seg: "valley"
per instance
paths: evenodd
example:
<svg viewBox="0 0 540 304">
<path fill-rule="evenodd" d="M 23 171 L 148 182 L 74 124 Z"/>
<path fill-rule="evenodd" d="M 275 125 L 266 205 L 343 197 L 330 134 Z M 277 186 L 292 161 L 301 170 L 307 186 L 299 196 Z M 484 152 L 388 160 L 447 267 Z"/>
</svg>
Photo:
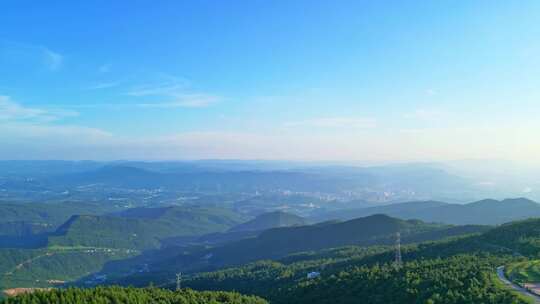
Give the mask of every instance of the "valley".
<svg viewBox="0 0 540 304">
<path fill-rule="evenodd" d="M 205 290 L 238 292 L 257 296 L 273 303 L 288 303 L 292 297 L 296 303 L 325 303 L 331 299 L 337 303 L 350 303 L 360 296 L 374 303 L 392 303 L 396 299 L 421 299 L 427 303 L 443 303 L 440 299 L 454 299 L 444 303 L 475 302 L 488 297 L 502 303 L 528 303 L 527 299 L 499 284 L 495 268 L 504 264 L 512 271 L 511 280 L 519 282 L 516 269 L 535 269 L 526 265 L 540 252 L 537 243 L 540 225 L 534 217 L 540 216 L 540 204 L 525 198 L 478 201 L 458 204 L 432 200 L 395 202 L 346 192 L 341 188 L 330 187 L 338 169 L 305 169 L 304 173 L 284 172 L 231 172 L 221 169 L 209 175 L 193 167 L 186 173 L 156 170 L 157 164 L 138 164 L 139 168 L 131 168 L 123 164 L 118 167 L 108 165 L 87 171 L 60 173 L 58 180 L 42 173 L 31 180 L 32 187 L 22 196 L 25 182 L 6 192 L 17 198 L 0 202 L 2 213 L 0 220 L 0 287 L 7 294 L 31 292 L 38 294 L 51 289 L 82 288 L 81 292 L 102 286 L 130 286 L 175 289 L 177 273 L 182 273 L 181 284 L 187 290 Z M 35 183 L 70 194 L 68 198 L 45 196 L 45 202 L 35 201 Z M 379 168 L 364 171 L 348 170 L 345 176 L 363 176 L 360 181 L 339 182 L 340 186 L 365 187 L 365 182 L 373 183 L 372 177 L 366 179 L 365 172 L 378 172 Z M 397 232 L 399 232 L 403 266 L 394 264 Z M 312 193 L 305 186 L 315 180 L 330 183 Z M 134 199 L 111 199 L 110 193 L 131 193 Z M 282 179 L 288 175 L 295 180 L 287 185 L 268 181 L 272 178 Z M 237 186 L 230 188 L 224 181 L 234 178 Z M 404 291 L 398 291 L 397 286 L 408 286 Z M 463 282 L 459 289 L 454 280 Z M 251 180 L 244 184 L 243 177 Z"/>
</svg>

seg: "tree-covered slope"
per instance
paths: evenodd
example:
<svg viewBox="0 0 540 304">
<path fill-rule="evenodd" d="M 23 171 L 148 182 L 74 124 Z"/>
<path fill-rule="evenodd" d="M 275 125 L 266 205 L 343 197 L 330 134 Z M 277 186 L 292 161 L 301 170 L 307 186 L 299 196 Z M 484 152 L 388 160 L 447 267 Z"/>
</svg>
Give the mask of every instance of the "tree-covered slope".
<svg viewBox="0 0 540 304">
<path fill-rule="evenodd" d="M 523 220 L 510 223 L 499 226 L 489 231 L 482 236 L 485 241 L 513 251 L 515 254 L 522 255 L 532 258 L 540 258 L 540 218 L 535 218 L 533 219 Z"/>
<path fill-rule="evenodd" d="M 172 207 L 152 208 L 132 208 L 116 214 L 116 216 L 127 218 L 155 220 L 161 223 L 166 223 L 170 225 L 177 225 L 181 229 L 179 235 L 200 235 L 220 231 L 224 231 L 240 223 L 245 221 L 245 217 L 232 210 L 223 208 L 211 207 L 185 206 L 170 206 Z"/>
<path fill-rule="evenodd" d="M 0 202 L 0 248 L 37 248 L 46 246 L 47 242 L 47 234 L 53 232 L 61 225 L 75 215 L 81 214 L 94 215 L 101 215 L 112 212 L 118 212 L 124 208 L 114 204 L 88 202 L 68 202 L 40 203 L 16 203 Z"/>
<path fill-rule="evenodd" d="M 248 290 L 269 300 L 273 303 L 289 303 L 290 299 L 295 299 L 294 303 L 358 303 L 360 298 L 362 303 L 526 303 L 528 301 L 505 289 L 495 276 L 495 267 L 526 259 L 523 255 L 534 258 L 540 255 L 540 219 L 533 219 L 506 224 L 484 232 L 440 241 L 406 245 L 402 246 L 403 267 L 394 267 L 394 247 L 350 247 L 297 254 L 273 261 L 259 261 L 239 266 L 207 273 L 199 273 L 192 276 L 185 282 L 186 286 L 197 289 L 236 290 L 242 292 Z M 321 276 L 315 279 L 309 279 L 305 276 L 312 271 L 320 272 Z"/>
<path fill-rule="evenodd" d="M 335 303 L 340 304 L 359 303 L 383 303 L 387 304 L 418 303 L 451 303 L 455 304 L 474 303 L 528 303 L 507 290 L 497 287 L 490 275 L 494 266 L 492 261 L 471 256 L 457 256 L 450 258 L 438 260 L 422 260 L 409 262 L 399 269 L 389 264 L 366 267 L 351 267 L 344 271 L 316 280 L 308 280 L 295 285 L 280 298 L 276 299 L 273 303 L 288 303 L 287 299 L 295 299 L 295 303 Z"/>
<path fill-rule="evenodd" d="M 0 202 L 0 208 L 1 212 L 0 221 L 0 236 L 4 235 L 21 236 L 53 230 L 66 221 L 73 215 L 82 214 L 97 215 L 120 210 L 122 209 L 114 205 L 95 203 L 71 202 L 45 203 L 18 203 Z"/>
<path fill-rule="evenodd" d="M 336 303 L 351 304 L 360 302 L 373 304 L 394 303 L 528 303 L 526 299 L 510 292 L 498 283 L 495 277 L 495 267 L 520 258 L 513 255 L 511 251 L 486 243 L 482 235 L 474 235 L 450 240 L 403 246 L 403 267 L 394 266 L 394 251 L 392 247 L 369 247 L 365 248 L 351 247 L 294 255 L 275 261 L 260 261 L 245 265 L 213 272 L 196 274 L 185 282 L 186 286 L 197 289 L 250 291 L 255 294 L 265 297 L 273 303 L 290 303 L 291 299 L 296 303 Z M 310 279 L 305 276 L 312 271 L 320 272 L 320 278 Z"/>
<path fill-rule="evenodd" d="M 74 216 L 61 226 L 54 234 L 49 237 L 49 246 L 65 246 L 72 247 L 77 246 L 137 249 L 160 248 L 161 240 L 169 237 L 180 236 L 195 236 L 224 231 L 241 222 L 242 218 L 231 211 L 217 208 L 181 207 L 166 207 L 164 208 L 137 208 L 113 215 L 103 216 L 81 215 Z"/>
<path fill-rule="evenodd" d="M 76 215 L 69 220 L 56 231 L 54 235 L 49 236 L 48 245 L 52 247 L 58 246 L 65 247 L 87 247 L 110 248 L 124 248 L 141 249 L 155 247 L 159 246 L 159 235 L 166 235 L 168 232 L 161 227 L 153 226 L 143 220 L 129 219 L 107 216 Z"/>
<path fill-rule="evenodd" d="M 404 246 L 403 251 L 404 266 L 398 268 L 393 264 L 394 256 L 393 248 L 376 247 L 366 248 L 351 247 L 291 256 L 277 261 L 261 261 L 241 266 L 213 272 L 196 274 L 186 281 L 184 285 L 197 289 L 249 291 L 266 298 L 273 303 L 290 303 L 290 299 L 294 299 L 294 303 L 358 303 L 360 298 L 362 303 L 501 303 L 526 303 L 526 301 L 509 292 L 498 284 L 494 275 L 494 267 L 516 259 L 512 255 L 492 247 L 484 252 L 475 252 L 474 245 L 469 243 L 472 239 L 468 237 L 462 239 L 424 244 L 420 246 Z M 320 272 L 320 278 L 310 279 L 305 276 L 312 271 Z"/>
<path fill-rule="evenodd" d="M 24 304 L 28 303 L 37 304 L 107 304 L 114 303 L 118 304 L 151 303 L 186 304 L 264 304 L 268 302 L 258 297 L 241 295 L 233 292 L 221 292 L 217 291 L 201 292 L 185 289 L 178 292 L 154 288 L 145 288 L 141 289 L 133 288 L 109 287 L 99 287 L 91 289 L 70 289 L 43 291 L 37 291 L 33 293 L 21 295 L 7 299 L 0 303 L 5 304 Z"/>
<path fill-rule="evenodd" d="M 280 211 L 265 213 L 258 216 L 254 219 L 236 226 L 230 229 L 229 232 L 248 231 L 258 231 L 281 227 L 299 226 L 306 225 L 307 221 L 303 218 L 299 216 L 292 214 Z"/>
<path fill-rule="evenodd" d="M 405 221 L 383 215 L 377 215 L 345 222 L 326 223 L 307 226 L 276 228 L 265 231 L 258 236 L 214 246 L 209 248 L 199 246 L 185 247 L 176 249 L 177 254 L 164 258 L 156 253 L 157 258 L 149 256 L 147 262 L 152 272 L 161 273 L 168 276 L 175 271 L 191 272 L 222 268 L 233 265 L 238 265 L 264 259 L 278 259 L 296 253 L 352 245 L 368 246 L 394 244 L 396 237 L 396 232 L 401 232 L 403 244 L 428 240 L 435 240 L 447 237 L 485 231 L 486 227 L 480 226 L 458 227 L 423 223 L 415 220 Z M 172 248 L 168 248 L 171 253 Z"/>
<path fill-rule="evenodd" d="M 279 228 L 267 230 L 255 238 L 243 240 L 208 250 L 212 255 L 212 262 L 219 264 L 233 264 L 260 259 L 277 258 L 293 253 L 298 252 L 350 245 L 360 245 L 367 246 L 371 245 L 392 244 L 395 240 L 395 233 L 400 232 L 404 242 L 441 238 L 434 234 L 431 239 L 427 233 L 438 231 L 446 231 L 451 227 L 426 223 L 413 220 L 406 221 L 384 215 L 374 215 L 364 218 L 360 218 L 345 222 L 332 223 L 294 227 Z M 422 239 L 423 234 L 426 238 Z"/>
</svg>

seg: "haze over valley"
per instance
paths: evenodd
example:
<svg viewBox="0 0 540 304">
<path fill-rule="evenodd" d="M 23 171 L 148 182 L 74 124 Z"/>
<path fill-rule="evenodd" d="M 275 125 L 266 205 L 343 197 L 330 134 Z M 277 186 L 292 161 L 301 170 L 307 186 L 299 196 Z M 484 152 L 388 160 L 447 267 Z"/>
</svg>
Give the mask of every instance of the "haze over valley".
<svg viewBox="0 0 540 304">
<path fill-rule="evenodd" d="M 105 162 L 83 161 L 1 161 L 2 173 L 0 186 L 2 214 L 0 221 L 1 286 L 7 294 L 31 288 L 93 287 L 99 285 L 147 286 L 151 284 L 173 289 L 176 273 L 182 273 L 187 286 L 197 289 L 239 290 L 251 294 L 250 279 L 241 279 L 244 283 L 214 282 L 213 276 L 222 272 L 248 271 L 259 277 L 259 271 L 293 271 L 275 284 L 298 284 L 308 272 L 322 273 L 326 276 L 347 264 L 380 262 L 393 264 L 395 233 L 399 231 L 405 258 L 410 254 L 425 257 L 444 255 L 454 256 L 451 243 L 458 241 L 483 251 L 505 255 L 509 247 L 485 240 L 498 225 L 540 217 L 540 204 L 526 197 L 472 200 L 482 197 L 510 197 L 524 193 L 512 190 L 482 188 L 470 177 L 448 169 L 446 164 L 404 164 L 369 166 L 263 161 Z M 292 295 L 269 294 L 266 279 L 252 283 L 263 289 L 255 294 L 280 304 Z M 438 247 L 451 246 L 439 252 Z"/>
</svg>

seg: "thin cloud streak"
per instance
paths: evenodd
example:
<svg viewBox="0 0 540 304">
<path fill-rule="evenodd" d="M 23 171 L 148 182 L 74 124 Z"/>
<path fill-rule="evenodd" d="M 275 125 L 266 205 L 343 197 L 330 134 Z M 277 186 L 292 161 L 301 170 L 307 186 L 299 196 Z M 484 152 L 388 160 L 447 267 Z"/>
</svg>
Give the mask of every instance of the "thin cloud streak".
<svg viewBox="0 0 540 304">
<path fill-rule="evenodd" d="M 172 79 L 174 80 L 168 80 L 162 83 L 154 84 L 149 84 L 137 86 L 128 91 L 126 95 L 138 97 L 147 96 L 175 96 L 179 94 L 183 94 L 188 88 L 190 84 L 188 80 L 177 78 Z"/>
<path fill-rule="evenodd" d="M 0 95 L 0 121 L 31 121 L 37 123 L 44 123 L 58 120 L 65 117 L 79 116 L 79 113 L 74 111 L 61 109 L 53 110 L 49 110 L 24 106 L 14 101 L 8 96 Z"/>
<path fill-rule="evenodd" d="M 147 101 L 150 98 L 158 98 L 162 100 L 158 102 L 148 101 L 137 103 L 136 106 L 143 108 L 201 108 L 210 106 L 223 100 L 224 99 L 220 96 L 203 92 L 193 92 L 190 88 L 190 82 L 185 79 L 171 76 L 167 76 L 167 80 L 162 83 L 145 85 L 139 86 L 134 88 L 125 94 L 134 97 L 146 97 Z"/>
<path fill-rule="evenodd" d="M 49 49 L 45 47 L 41 47 L 44 55 L 46 65 L 48 66 L 50 70 L 55 71 L 62 67 L 63 61 L 63 56 L 60 54 Z"/>
<path fill-rule="evenodd" d="M 14 62 L 33 63 L 31 64 L 41 65 L 52 71 L 57 71 L 63 66 L 64 60 L 64 56 L 58 52 L 52 50 L 46 46 L 10 41 L 0 40 L 0 56 L 6 56 L 10 61 Z"/>
<path fill-rule="evenodd" d="M 305 127 L 328 128 L 340 128 L 369 129 L 377 127 L 377 123 L 376 119 L 370 118 L 339 117 L 321 117 L 323 118 L 318 118 L 300 121 L 290 122 L 285 123 L 284 126 L 288 128 L 297 127 Z"/>
<path fill-rule="evenodd" d="M 116 81 L 112 82 L 104 82 L 95 84 L 84 89 L 89 90 L 96 90 L 107 89 L 115 87 L 117 87 L 123 82 L 119 81 Z"/>
<path fill-rule="evenodd" d="M 146 108 L 177 108 L 181 107 L 186 108 L 198 108 L 207 107 L 211 105 L 221 101 L 222 99 L 221 97 L 212 95 L 204 94 L 186 94 L 182 95 L 176 96 L 177 99 L 173 101 L 157 103 L 144 103 L 138 104 L 139 107 Z"/>
</svg>

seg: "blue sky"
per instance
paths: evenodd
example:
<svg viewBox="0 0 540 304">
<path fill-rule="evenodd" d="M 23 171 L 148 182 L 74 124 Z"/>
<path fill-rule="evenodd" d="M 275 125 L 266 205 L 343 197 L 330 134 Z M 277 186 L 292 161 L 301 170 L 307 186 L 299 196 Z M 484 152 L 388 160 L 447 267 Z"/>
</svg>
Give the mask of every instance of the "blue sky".
<svg viewBox="0 0 540 304">
<path fill-rule="evenodd" d="M 469 158 L 499 158 L 540 163 L 539 121 L 540 105 L 540 1 L 242 1 L 3 1 L 0 5 L 0 159 L 185 159 L 218 158 L 330 160 L 389 161 L 443 160 Z"/>
</svg>

